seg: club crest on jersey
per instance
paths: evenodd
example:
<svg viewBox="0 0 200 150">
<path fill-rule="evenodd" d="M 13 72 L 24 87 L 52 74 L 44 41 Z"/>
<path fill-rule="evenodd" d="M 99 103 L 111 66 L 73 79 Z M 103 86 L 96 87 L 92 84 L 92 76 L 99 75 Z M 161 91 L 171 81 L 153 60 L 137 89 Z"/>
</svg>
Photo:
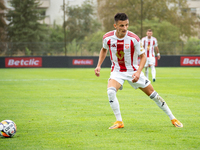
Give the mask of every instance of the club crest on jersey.
<svg viewBox="0 0 200 150">
<path fill-rule="evenodd" d="M 129 44 L 125 44 L 125 48 L 128 49 L 129 48 Z"/>
<path fill-rule="evenodd" d="M 116 55 L 119 60 L 122 60 L 124 58 L 124 54 L 126 54 L 122 51 L 117 51 Z"/>
</svg>

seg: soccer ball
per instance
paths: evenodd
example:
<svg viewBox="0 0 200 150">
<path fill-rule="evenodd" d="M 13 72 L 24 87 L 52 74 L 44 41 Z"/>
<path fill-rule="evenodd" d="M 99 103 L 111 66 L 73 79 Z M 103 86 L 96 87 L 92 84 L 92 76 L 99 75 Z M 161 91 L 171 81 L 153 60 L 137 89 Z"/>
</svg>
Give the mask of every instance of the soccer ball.
<svg viewBox="0 0 200 150">
<path fill-rule="evenodd" d="M 15 123 L 11 120 L 4 120 L 0 122 L 0 136 L 3 137 L 13 137 L 15 135 L 17 128 Z"/>
</svg>

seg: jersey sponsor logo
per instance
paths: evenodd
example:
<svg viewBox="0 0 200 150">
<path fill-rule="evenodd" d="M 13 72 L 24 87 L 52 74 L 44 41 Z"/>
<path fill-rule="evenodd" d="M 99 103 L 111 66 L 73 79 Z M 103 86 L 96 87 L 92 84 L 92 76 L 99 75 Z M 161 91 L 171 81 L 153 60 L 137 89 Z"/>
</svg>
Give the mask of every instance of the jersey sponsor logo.
<svg viewBox="0 0 200 150">
<path fill-rule="evenodd" d="M 147 50 L 148 52 L 150 48 L 150 44 L 149 46 L 148 44 Z"/>
<path fill-rule="evenodd" d="M 5 58 L 5 67 L 15 67 L 13 68 L 18 67 L 42 67 L 42 58 L 40 57 L 18 57 L 16 58 Z"/>
<path fill-rule="evenodd" d="M 125 54 L 124 49 L 124 43 L 125 45 L 124 40 L 117 40 L 117 51 L 116 55 L 118 59 L 117 62 L 118 60 L 118 64 L 120 68 L 119 69 L 120 72 L 126 72 L 127 70 L 125 63 L 125 59 L 124 58 Z"/>
<path fill-rule="evenodd" d="M 117 42 L 118 46 L 120 44 L 124 44 L 124 42 Z"/>
<path fill-rule="evenodd" d="M 182 57 L 181 57 L 180 61 L 182 62 L 180 62 L 181 66 L 200 66 L 200 57 L 194 57 L 196 56 L 192 57 L 186 57 L 188 56 L 184 57 L 186 56 Z"/>
<path fill-rule="evenodd" d="M 148 41 L 147 51 L 151 50 L 150 49 L 150 41 Z"/>
<path fill-rule="evenodd" d="M 73 59 L 72 62 L 73 60 L 72 64 L 75 65 L 93 65 L 93 59 Z"/>
<path fill-rule="evenodd" d="M 117 51 L 116 55 L 119 60 L 122 60 L 124 58 L 124 54 L 126 54 L 122 51 Z"/>
</svg>

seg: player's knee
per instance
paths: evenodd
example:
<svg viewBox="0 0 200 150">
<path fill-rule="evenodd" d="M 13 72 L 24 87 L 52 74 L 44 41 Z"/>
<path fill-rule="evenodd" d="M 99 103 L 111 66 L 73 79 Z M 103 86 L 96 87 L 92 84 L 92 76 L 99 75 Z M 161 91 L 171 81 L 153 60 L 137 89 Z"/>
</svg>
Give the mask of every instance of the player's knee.
<svg viewBox="0 0 200 150">
<path fill-rule="evenodd" d="M 108 87 L 110 88 L 107 88 L 107 92 L 109 100 L 110 103 L 114 101 L 116 94 L 116 88 L 112 87 Z"/>
<path fill-rule="evenodd" d="M 153 65 L 149 66 L 152 68 L 150 69 L 155 69 L 155 66 Z"/>
<path fill-rule="evenodd" d="M 152 99 L 157 98 L 155 97 L 159 94 L 155 91 L 153 91 L 150 95 L 149 97 Z"/>
<path fill-rule="evenodd" d="M 153 93 L 152 91 L 152 93 L 149 97 L 157 103 L 160 103 L 160 106 L 164 106 L 165 104 L 165 103 L 164 99 L 160 96 L 159 95 L 155 90 Z"/>
</svg>

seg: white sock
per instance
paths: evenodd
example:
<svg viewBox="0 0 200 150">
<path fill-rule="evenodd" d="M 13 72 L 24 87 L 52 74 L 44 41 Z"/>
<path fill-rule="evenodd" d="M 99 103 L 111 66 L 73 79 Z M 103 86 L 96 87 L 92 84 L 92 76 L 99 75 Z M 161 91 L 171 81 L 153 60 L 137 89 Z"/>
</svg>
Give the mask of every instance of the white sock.
<svg viewBox="0 0 200 150">
<path fill-rule="evenodd" d="M 169 116 L 170 120 L 175 119 L 175 118 L 171 111 L 162 97 L 161 98 L 155 90 L 149 97 L 153 100 L 154 100 L 156 104 L 157 104 L 160 109 L 161 109 Z"/>
<path fill-rule="evenodd" d="M 153 66 L 152 64 L 151 69 L 152 79 L 155 79 L 156 77 L 156 72 L 154 64 Z"/>
<path fill-rule="evenodd" d="M 148 79 L 149 70 L 148 72 L 148 67 L 145 67 L 145 75 Z"/>
<path fill-rule="evenodd" d="M 116 88 L 112 87 L 111 87 L 107 89 L 107 92 L 110 105 L 115 115 L 117 121 L 122 121 L 122 119 L 120 109 L 118 100 L 116 96 Z"/>
</svg>

